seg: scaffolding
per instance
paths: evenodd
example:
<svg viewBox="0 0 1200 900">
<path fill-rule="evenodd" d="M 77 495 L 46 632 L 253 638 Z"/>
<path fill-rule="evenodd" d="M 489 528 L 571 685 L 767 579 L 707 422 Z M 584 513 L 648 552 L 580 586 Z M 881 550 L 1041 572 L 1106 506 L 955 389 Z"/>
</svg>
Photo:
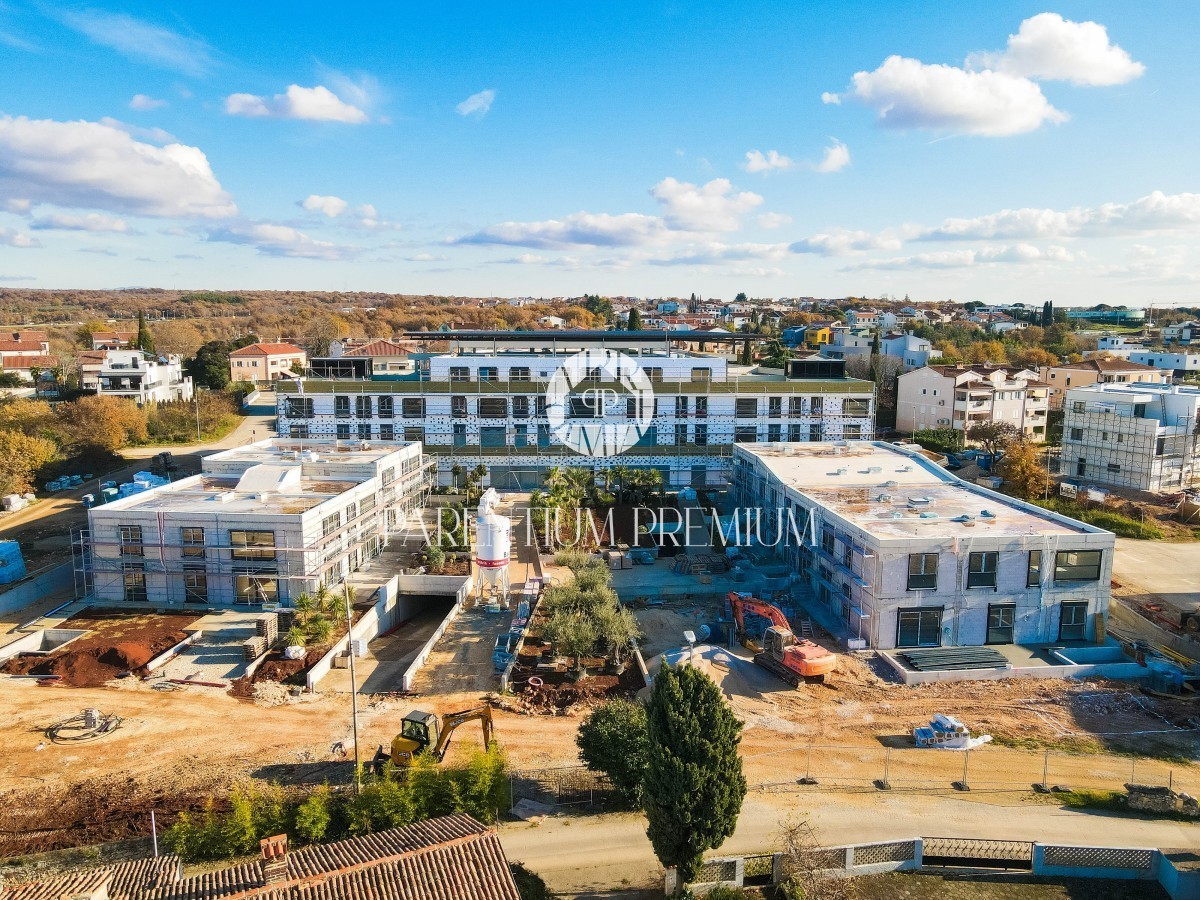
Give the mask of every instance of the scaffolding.
<svg viewBox="0 0 1200 900">
<path fill-rule="evenodd" d="M 1139 490 L 1160 492 L 1179 490 L 1200 485 L 1200 430 L 1194 416 L 1179 417 L 1176 424 L 1164 425 L 1158 419 L 1120 415 L 1112 411 L 1089 408 L 1082 412 L 1067 411 L 1063 427 L 1062 448 L 1059 455 L 1059 474 L 1064 478 Z"/>
</svg>

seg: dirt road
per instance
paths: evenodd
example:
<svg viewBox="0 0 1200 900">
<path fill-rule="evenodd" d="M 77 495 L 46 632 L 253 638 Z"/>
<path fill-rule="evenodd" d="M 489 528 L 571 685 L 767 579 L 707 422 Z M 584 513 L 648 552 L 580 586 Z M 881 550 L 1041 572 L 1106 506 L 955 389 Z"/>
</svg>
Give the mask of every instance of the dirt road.
<svg viewBox="0 0 1200 900">
<path fill-rule="evenodd" d="M 799 794 L 748 794 L 734 835 L 712 855 L 769 852 L 777 846 L 780 823 L 790 817 L 805 820 L 815 827 L 819 842 L 828 845 L 924 836 L 953 836 L 1140 847 L 1187 847 L 1200 845 L 1200 825 L 1070 811 L 1048 803 L 974 797 L 964 798 L 871 793 L 854 794 L 807 791 Z M 645 819 L 635 814 L 611 814 L 552 819 L 535 826 L 527 823 L 504 824 L 499 833 L 508 859 L 522 862 L 545 878 L 553 891 L 571 893 L 625 886 L 648 887 L 662 874 L 645 833 Z"/>
</svg>

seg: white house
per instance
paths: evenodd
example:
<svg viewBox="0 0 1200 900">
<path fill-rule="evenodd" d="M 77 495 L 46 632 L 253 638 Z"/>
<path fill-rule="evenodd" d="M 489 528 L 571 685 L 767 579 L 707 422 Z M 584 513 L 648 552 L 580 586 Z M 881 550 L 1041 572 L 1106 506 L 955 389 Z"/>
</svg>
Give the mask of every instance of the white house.
<svg viewBox="0 0 1200 900">
<path fill-rule="evenodd" d="M 934 349 L 930 341 L 911 334 L 887 334 L 880 340 L 880 348 L 882 353 L 900 360 L 901 364 L 907 369 L 919 368 L 928 365 L 932 360 L 939 359 L 942 355 L 942 351 Z"/>
<path fill-rule="evenodd" d="M 124 397 L 135 401 L 138 405 L 179 400 L 190 400 L 193 395 L 192 379 L 183 375 L 181 359 L 177 356 L 158 356 L 134 349 L 105 351 L 104 359 L 95 374 L 97 394 Z"/>
<path fill-rule="evenodd" d="M 976 423 L 988 421 L 1007 422 L 1031 437 L 1039 438 L 1045 435 L 1048 404 L 1049 386 L 1039 380 L 1037 373 L 1030 370 L 978 365 L 931 365 L 902 374 L 898 379 L 897 410 L 897 430 L 908 433 L 921 430 L 951 427 L 964 432 Z"/>
<path fill-rule="evenodd" d="M 1180 378 L 1200 373 L 1200 352 L 1169 352 L 1162 350 L 1143 349 L 1132 352 L 1128 355 L 1131 361 L 1165 370 Z"/>
<path fill-rule="evenodd" d="M 547 315 L 538 318 L 536 321 L 539 327 L 546 329 L 562 329 L 565 325 L 565 319 L 552 315 Z"/>
</svg>

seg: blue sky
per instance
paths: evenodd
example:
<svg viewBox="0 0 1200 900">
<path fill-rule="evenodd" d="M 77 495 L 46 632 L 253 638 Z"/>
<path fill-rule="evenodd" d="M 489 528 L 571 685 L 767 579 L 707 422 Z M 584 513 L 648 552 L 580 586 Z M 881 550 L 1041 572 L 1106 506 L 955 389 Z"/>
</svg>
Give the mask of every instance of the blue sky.
<svg viewBox="0 0 1200 900">
<path fill-rule="evenodd" d="M 299 3 L 73 5 L 0 1 L 0 285 L 39 287 L 279 288 L 550 296 L 563 294 L 850 295 L 1062 302 L 1197 303 L 1198 172 L 1200 3 L 958 3 L 950 16 L 936 3 L 384 3 L 345 8 Z"/>
</svg>

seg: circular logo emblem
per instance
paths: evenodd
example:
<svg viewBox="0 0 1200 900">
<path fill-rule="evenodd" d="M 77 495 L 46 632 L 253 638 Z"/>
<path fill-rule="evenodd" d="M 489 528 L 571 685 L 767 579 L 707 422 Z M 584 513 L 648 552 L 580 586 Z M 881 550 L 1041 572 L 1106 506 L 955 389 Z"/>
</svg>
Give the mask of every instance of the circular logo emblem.
<svg viewBox="0 0 1200 900">
<path fill-rule="evenodd" d="M 650 380 L 636 360 L 620 352 L 603 349 L 587 349 L 564 360 L 550 380 L 545 393 L 549 426 L 559 441 L 581 455 L 603 457 L 619 454 L 635 445 L 652 426 L 655 411 L 654 394 Z"/>
</svg>

